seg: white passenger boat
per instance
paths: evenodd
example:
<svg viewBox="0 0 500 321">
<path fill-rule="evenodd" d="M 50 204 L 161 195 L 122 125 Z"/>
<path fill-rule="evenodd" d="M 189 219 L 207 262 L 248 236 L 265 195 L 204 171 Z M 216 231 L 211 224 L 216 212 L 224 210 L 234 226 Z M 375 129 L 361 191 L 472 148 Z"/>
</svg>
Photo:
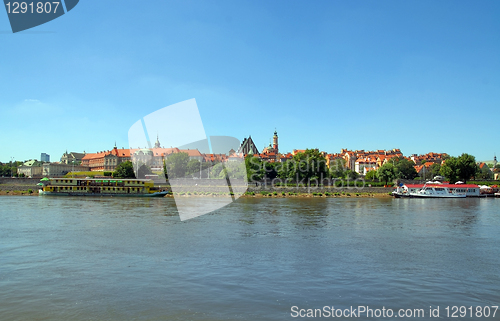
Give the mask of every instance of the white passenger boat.
<svg viewBox="0 0 500 321">
<path fill-rule="evenodd" d="M 463 198 L 467 197 L 466 192 L 460 192 L 456 190 L 458 189 L 453 189 L 449 188 L 448 184 L 425 184 L 422 188 L 414 192 L 411 192 L 409 196 L 415 198 Z"/>
<path fill-rule="evenodd" d="M 461 198 L 465 196 L 468 197 L 480 197 L 480 189 L 478 185 L 472 184 L 451 184 L 446 182 L 430 181 L 423 184 L 399 184 L 398 188 L 393 191 L 392 195 L 397 198 L 412 197 L 443 198 Z"/>
</svg>

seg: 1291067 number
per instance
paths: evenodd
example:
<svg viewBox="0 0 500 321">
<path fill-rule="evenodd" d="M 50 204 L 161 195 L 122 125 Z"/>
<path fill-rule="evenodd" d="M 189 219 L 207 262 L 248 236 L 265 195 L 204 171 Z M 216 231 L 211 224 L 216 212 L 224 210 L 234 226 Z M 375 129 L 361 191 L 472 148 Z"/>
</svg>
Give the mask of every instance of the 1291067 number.
<svg viewBox="0 0 500 321">
<path fill-rule="evenodd" d="M 18 14 L 31 13 L 40 13 L 38 14 L 47 13 L 56 13 L 58 9 L 60 2 L 35 2 L 9 2 L 5 4 L 7 9 L 7 14 L 15 14 L 20 13 Z"/>
</svg>

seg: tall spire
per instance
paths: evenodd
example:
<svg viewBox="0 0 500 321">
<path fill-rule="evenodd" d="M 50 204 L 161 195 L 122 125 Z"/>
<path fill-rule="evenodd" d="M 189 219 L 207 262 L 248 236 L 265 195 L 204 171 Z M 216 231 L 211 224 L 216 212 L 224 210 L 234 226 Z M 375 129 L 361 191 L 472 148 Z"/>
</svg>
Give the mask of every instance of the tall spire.
<svg viewBox="0 0 500 321">
<path fill-rule="evenodd" d="M 159 141 L 159 136 L 157 132 L 157 141 L 155 143 L 154 148 L 161 148 L 161 145 Z"/>
<path fill-rule="evenodd" d="M 276 127 L 275 130 L 273 138 L 273 147 L 274 151 L 276 154 L 276 156 L 279 152 L 278 145 L 278 137 Z"/>
</svg>

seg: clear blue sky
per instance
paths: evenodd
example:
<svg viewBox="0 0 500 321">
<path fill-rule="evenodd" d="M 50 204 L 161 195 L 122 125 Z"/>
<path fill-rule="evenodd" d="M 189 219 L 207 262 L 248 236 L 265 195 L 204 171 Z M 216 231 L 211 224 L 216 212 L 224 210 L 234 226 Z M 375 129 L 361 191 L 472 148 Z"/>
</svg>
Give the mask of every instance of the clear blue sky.
<svg viewBox="0 0 500 321">
<path fill-rule="evenodd" d="M 400 148 L 405 155 L 426 153 L 432 151 L 458 155 L 465 152 L 475 155 L 478 160 L 489 160 L 500 151 L 498 143 L 500 88 L 500 1 L 239 1 L 103 1 L 83 0 L 71 11 L 57 19 L 27 31 L 12 34 L 5 10 L 0 9 L 0 160 L 39 158 L 42 151 L 50 154 L 53 161 L 58 160 L 64 151 L 93 152 L 112 148 L 116 139 L 118 147 L 128 147 L 127 132 L 131 125 L 142 117 L 163 107 L 195 97 L 208 135 L 228 135 L 242 139 L 250 134 L 260 150 L 268 144 L 276 127 L 279 134 L 281 152 L 315 147 L 328 152 L 339 152 L 341 148 L 370 150 Z"/>
</svg>

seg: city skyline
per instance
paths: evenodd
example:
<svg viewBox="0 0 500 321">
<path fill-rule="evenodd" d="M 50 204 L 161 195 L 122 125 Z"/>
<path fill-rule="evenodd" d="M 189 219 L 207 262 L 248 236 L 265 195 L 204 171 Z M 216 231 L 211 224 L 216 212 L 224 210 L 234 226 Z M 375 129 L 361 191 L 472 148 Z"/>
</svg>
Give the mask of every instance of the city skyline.
<svg viewBox="0 0 500 321">
<path fill-rule="evenodd" d="M 83 155 L 90 154 L 95 154 L 108 153 L 117 148 L 120 150 L 124 149 L 128 150 L 132 150 L 148 149 L 152 150 L 156 149 L 180 149 L 175 146 L 171 147 L 162 145 L 158 135 L 154 141 L 151 141 L 151 147 L 146 146 L 126 147 L 120 147 L 115 142 L 112 147 L 105 148 L 105 149 L 94 151 L 81 151 L 70 149 L 61 153 L 62 157 L 75 153 Z M 343 154 L 346 152 L 354 152 L 363 154 L 368 153 L 374 153 L 382 151 L 390 152 L 393 151 L 401 151 L 401 148 L 379 149 L 381 148 L 369 149 L 357 149 L 343 148 L 338 151 L 329 151 L 318 149 L 319 151 L 328 155 L 338 155 Z M 411 156 L 422 156 L 430 154 L 444 154 L 455 157 L 461 155 L 454 155 L 444 152 L 429 151 L 424 153 L 410 153 L 400 152 L 405 158 L 409 158 Z M 256 145 L 259 154 L 263 155 L 267 153 L 266 149 L 276 146 L 272 137 L 269 144 Z M 280 149 L 278 154 L 284 156 L 309 149 L 317 149 L 313 148 L 307 147 L 302 149 L 296 148 L 284 151 Z M 43 155 L 51 157 L 48 153 L 43 153 L 38 157 L 30 158 L 21 160 L 17 159 L 13 160 L 22 162 L 31 160 L 44 161 L 41 159 Z M 493 160 L 496 156 L 496 154 L 489 159 L 480 159 L 476 158 L 476 162 L 493 162 Z M 62 159 L 57 155 L 50 160 L 50 162 L 58 162 Z M 240 149 L 243 145 L 243 142 L 253 136 L 249 135 L 249 136 L 240 141 Z M 179 150 L 189 150 L 189 148 L 182 149 Z M 211 150 L 209 154 L 214 154 Z M 9 163 L 8 162 L 1 162 L 3 163 Z M 197 150 L 195 147 L 193 150 Z M 245 155 L 248 153 L 242 153 Z"/>
<path fill-rule="evenodd" d="M 280 149 L 287 152 L 295 149 L 316 148 L 329 152 L 337 152 L 344 148 L 355 150 L 400 149 L 405 155 L 435 152 L 457 156 L 464 152 L 474 155 L 478 161 L 490 160 L 499 151 L 490 138 L 499 115 L 500 87 L 500 45 L 499 22 L 500 3 L 493 1 L 472 2 L 434 1 L 404 2 L 301 2 L 223 1 L 211 4 L 199 1 L 143 2 L 139 13 L 134 2 L 124 2 L 119 6 L 103 2 L 97 11 L 93 3 L 82 2 L 69 14 L 33 29 L 11 34 L 7 15 L 0 15 L 1 66 L 0 83 L 3 94 L 0 98 L 1 162 L 38 158 L 43 151 L 56 161 L 64 151 L 93 152 L 108 149 L 116 142 L 118 147 L 128 147 L 127 131 L 136 120 L 163 107 L 192 98 L 196 99 L 207 135 L 230 135 L 242 139 L 251 135 L 261 149 L 266 146 L 274 128 L 280 133 Z"/>
</svg>

